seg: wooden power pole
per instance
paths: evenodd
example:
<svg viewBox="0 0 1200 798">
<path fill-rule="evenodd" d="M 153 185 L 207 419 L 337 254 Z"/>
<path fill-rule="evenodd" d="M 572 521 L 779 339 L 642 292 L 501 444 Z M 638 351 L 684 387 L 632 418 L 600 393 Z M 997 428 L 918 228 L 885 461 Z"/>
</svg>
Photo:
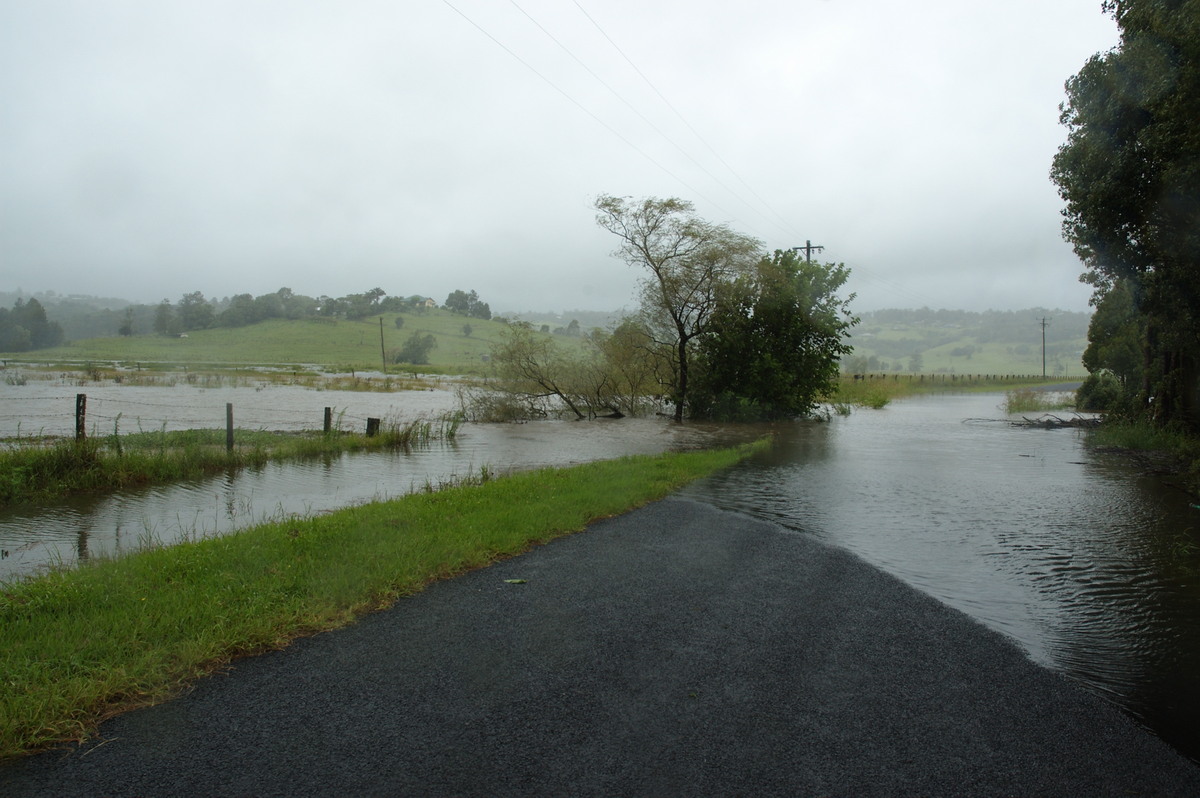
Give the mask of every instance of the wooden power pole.
<svg viewBox="0 0 1200 798">
<path fill-rule="evenodd" d="M 811 256 L 813 252 L 822 252 L 825 246 L 812 245 L 810 240 L 806 240 L 806 245 L 803 247 L 792 247 L 790 251 L 798 252 L 803 250 L 806 254 L 806 262 L 811 264 Z"/>
<path fill-rule="evenodd" d="M 1046 369 L 1046 327 L 1048 323 L 1047 319 L 1043 317 L 1040 322 L 1042 330 L 1042 376 L 1044 380 L 1047 376 Z"/>
</svg>

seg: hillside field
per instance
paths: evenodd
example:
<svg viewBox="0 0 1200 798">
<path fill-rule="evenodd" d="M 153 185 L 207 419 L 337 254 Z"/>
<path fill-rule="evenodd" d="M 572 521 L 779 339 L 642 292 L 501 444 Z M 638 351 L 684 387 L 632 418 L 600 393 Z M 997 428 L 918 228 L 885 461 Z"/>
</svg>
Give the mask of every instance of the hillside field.
<svg viewBox="0 0 1200 798">
<path fill-rule="evenodd" d="M 860 324 L 855 327 L 851 341 L 855 352 L 843 361 L 843 371 L 858 373 L 892 373 L 1042 375 L 1042 320 L 1046 319 L 1046 375 L 1051 376 L 1080 376 L 1086 374 L 1081 358 L 1086 346 L 1089 314 L 1035 309 L 1029 311 L 976 313 L 956 311 L 888 310 L 862 314 Z"/>
<path fill-rule="evenodd" d="M 184 337 L 144 335 L 82 339 L 56 348 L 0 355 L 10 362 L 77 363 L 112 361 L 127 363 L 198 365 L 317 365 L 340 371 L 379 371 L 383 365 L 380 335 L 382 329 L 383 351 L 394 352 L 413 334 L 433 335 L 437 343 L 425 365 L 387 363 L 389 371 L 419 371 L 425 373 L 470 374 L 485 373 L 490 345 L 499 339 L 505 325 L 503 321 L 471 319 L 436 308 L 424 313 L 388 313 L 359 320 L 316 318 L 297 320 L 273 319 L 246 327 L 193 330 Z M 556 335 L 556 340 L 573 347 L 579 346 L 579 339 Z M 396 317 L 403 317 L 403 328 L 396 328 Z M 463 329 L 470 325 L 470 335 Z"/>
<path fill-rule="evenodd" d="M 189 331 L 184 338 L 149 334 L 81 339 L 56 348 L 0 355 L 9 363 L 62 363 L 117 362 L 147 366 L 259 365 L 314 366 L 333 371 L 379 371 L 383 365 L 380 336 L 382 319 L 383 351 L 388 353 L 387 371 L 438 374 L 485 374 L 489 350 L 505 330 L 505 321 L 471 319 L 437 308 L 425 312 L 387 313 L 356 320 L 319 317 L 296 320 L 273 319 L 244 327 Z M 875 311 L 861 314 L 862 322 L 852 330 L 853 353 L 842 360 L 845 373 L 887 373 L 1035 375 L 1042 374 L 1042 318 L 1046 319 L 1046 375 L 1076 378 L 1086 373 L 1080 358 L 1087 345 L 1088 314 L 1040 310 L 978 313 L 924 309 Z M 395 364 L 392 356 L 412 334 L 433 335 L 437 343 L 425 365 Z M 553 340 L 572 351 L 583 345 L 580 337 L 554 334 Z M 535 323 L 534 329 L 562 329 Z"/>
</svg>

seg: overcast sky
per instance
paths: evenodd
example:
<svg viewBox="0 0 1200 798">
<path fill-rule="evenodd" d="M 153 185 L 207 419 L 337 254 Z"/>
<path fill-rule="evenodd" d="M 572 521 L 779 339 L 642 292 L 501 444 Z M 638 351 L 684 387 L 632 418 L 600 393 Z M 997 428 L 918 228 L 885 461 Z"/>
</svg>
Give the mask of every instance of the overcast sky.
<svg viewBox="0 0 1200 798">
<path fill-rule="evenodd" d="M 849 265 L 856 310 L 898 307 L 1086 310 L 1089 290 L 1076 279 L 1082 267 L 1060 236 L 1060 200 L 1047 174 L 1065 131 L 1057 121 L 1064 83 L 1090 56 L 1117 44 L 1117 28 L 1095 0 L 740 0 L 77 0 L 0 0 L 0 289 L 95 294 L 152 302 L 199 290 L 210 298 L 289 287 L 300 294 L 338 296 L 380 287 L 390 294 L 444 297 L 454 289 L 477 290 L 495 311 L 632 308 L 636 271 L 610 255 L 617 241 L 596 227 L 592 202 L 597 194 L 688 198 L 701 215 L 761 239 L 767 249 L 823 244 L 821 259 Z"/>
</svg>

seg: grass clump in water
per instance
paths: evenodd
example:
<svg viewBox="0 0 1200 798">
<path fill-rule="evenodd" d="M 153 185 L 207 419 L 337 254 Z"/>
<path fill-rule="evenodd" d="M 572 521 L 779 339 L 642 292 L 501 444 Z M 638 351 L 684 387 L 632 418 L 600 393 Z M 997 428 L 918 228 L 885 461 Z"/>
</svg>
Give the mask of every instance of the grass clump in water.
<svg viewBox="0 0 1200 798">
<path fill-rule="evenodd" d="M 524 473 L 348 509 L 308 519 L 278 521 L 225 536 L 152 549 L 0 587 L 0 757 L 10 757 L 88 735 L 98 721 L 117 712 L 167 698 L 190 681 L 237 657 L 281 647 L 296 637 L 344 625 L 359 614 L 386 607 L 401 596 L 417 592 L 430 582 L 476 568 L 662 497 L 686 483 L 733 464 L 766 443 L 728 449 L 637 457 Z"/>
<path fill-rule="evenodd" d="M 1004 409 L 1007 414 L 1038 412 L 1067 409 L 1073 408 L 1075 404 L 1073 394 L 1069 393 L 1039 390 L 1032 388 L 1021 388 L 1006 392 Z"/>
<path fill-rule="evenodd" d="M 225 429 L 164 430 L 77 440 L 60 440 L 47 446 L 37 441 L 0 451 L 0 505 L 39 501 L 72 493 L 115 490 L 135 485 L 165 483 L 248 466 L 258 466 L 272 460 L 300 459 L 356 451 L 377 451 L 427 445 L 435 439 L 454 439 L 462 420 L 460 414 L 450 414 L 433 421 L 426 419 L 381 425 L 378 434 L 370 436 L 333 429 L 329 432 L 275 432 L 259 430 L 235 430 L 235 448 L 227 450 Z"/>
</svg>

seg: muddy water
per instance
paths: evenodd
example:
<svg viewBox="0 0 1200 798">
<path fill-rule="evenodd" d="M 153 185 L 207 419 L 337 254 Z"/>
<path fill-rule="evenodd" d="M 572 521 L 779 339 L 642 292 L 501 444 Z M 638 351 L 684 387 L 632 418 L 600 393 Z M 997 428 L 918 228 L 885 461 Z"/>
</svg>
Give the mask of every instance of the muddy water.
<svg viewBox="0 0 1200 798">
<path fill-rule="evenodd" d="M 494 474 L 521 469 L 566 465 L 633 454 L 646 454 L 742 442 L 764 433 L 761 428 L 728 429 L 713 425 L 677 425 L 665 419 L 600 420 L 589 422 L 536 422 L 525 424 L 467 424 L 451 439 L 404 452 L 349 454 L 309 461 L 276 463 L 191 482 L 118 492 L 110 495 L 73 497 L 51 505 L 0 509 L 0 582 L 40 571 L 53 564 L 71 564 L 99 556 L 117 555 L 144 547 L 228 532 L 267 520 L 297 515 L 307 516 L 358 503 L 399 496 L 423 487 L 479 474 L 483 468 Z"/>
<path fill-rule="evenodd" d="M 1200 600 L 1200 512 L 1185 493 L 1141 472 L 1129 460 L 1090 449 L 1080 431 L 1017 429 L 1003 423 L 999 395 L 922 397 L 826 422 L 782 426 L 777 448 L 758 459 L 686 489 L 687 496 L 769 519 L 846 549 L 1014 639 L 1037 661 L 1111 698 L 1194 759 L 1200 753 Z M 585 423 L 549 422 L 520 425 L 466 425 L 455 441 L 408 453 L 347 455 L 316 462 L 277 464 L 188 484 L 68 501 L 34 511 L 0 511 L 0 580 L 63 561 L 134 550 L 142 544 L 224 532 L 279 515 L 316 513 L 489 469 L 500 471 L 746 440 L 761 432 L 628 419 Z M 141 388 L 114 395 L 156 410 L 141 423 L 149 428 L 176 423 L 159 412 L 164 407 L 199 407 L 221 419 L 226 400 L 246 409 L 265 394 L 260 426 L 279 430 L 283 416 L 295 415 L 301 428 L 317 426 L 321 406 L 345 407 L 347 417 L 428 415 L 450 406 L 448 392 L 343 395 L 282 388 L 232 392 L 167 389 L 160 398 Z"/>
<path fill-rule="evenodd" d="M 772 453 L 686 490 L 690 496 L 768 519 L 842 547 L 1018 641 L 1036 661 L 1061 672 L 1116 701 L 1194 759 L 1200 755 L 1200 512 L 1184 492 L 1142 474 L 1130 460 L 1088 448 L 1084 433 L 1072 430 L 1021 429 L 981 419 L 1001 419 L 1000 395 L 924 397 L 827 423 L 791 426 Z"/>
<path fill-rule="evenodd" d="M 368 416 L 391 422 L 401 422 L 436 415 L 458 406 L 453 391 L 448 389 L 387 392 L 340 390 L 318 390 L 261 382 L 249 387 L 229 387 L 218 380 L 210 386 L 201 375 L 193 384 L 183 380 L 174 385 L 131 387 L 114 384 L 72 385 L 70 378 L 15 386 L 0 383 L 0 437 L 37 436 L 70 436 L 75 434 L 77 394 L 86 395 L 84 422 L 87 435 L 102 436 L 130 432 L 225 427 L 227 403 L 233 405 L 234 423 L 237 428 L 297 431 L 323 428 L 325 406 L 333 409 L 336 422 L 345 430 L 364 430 Z"/>
</svg>

